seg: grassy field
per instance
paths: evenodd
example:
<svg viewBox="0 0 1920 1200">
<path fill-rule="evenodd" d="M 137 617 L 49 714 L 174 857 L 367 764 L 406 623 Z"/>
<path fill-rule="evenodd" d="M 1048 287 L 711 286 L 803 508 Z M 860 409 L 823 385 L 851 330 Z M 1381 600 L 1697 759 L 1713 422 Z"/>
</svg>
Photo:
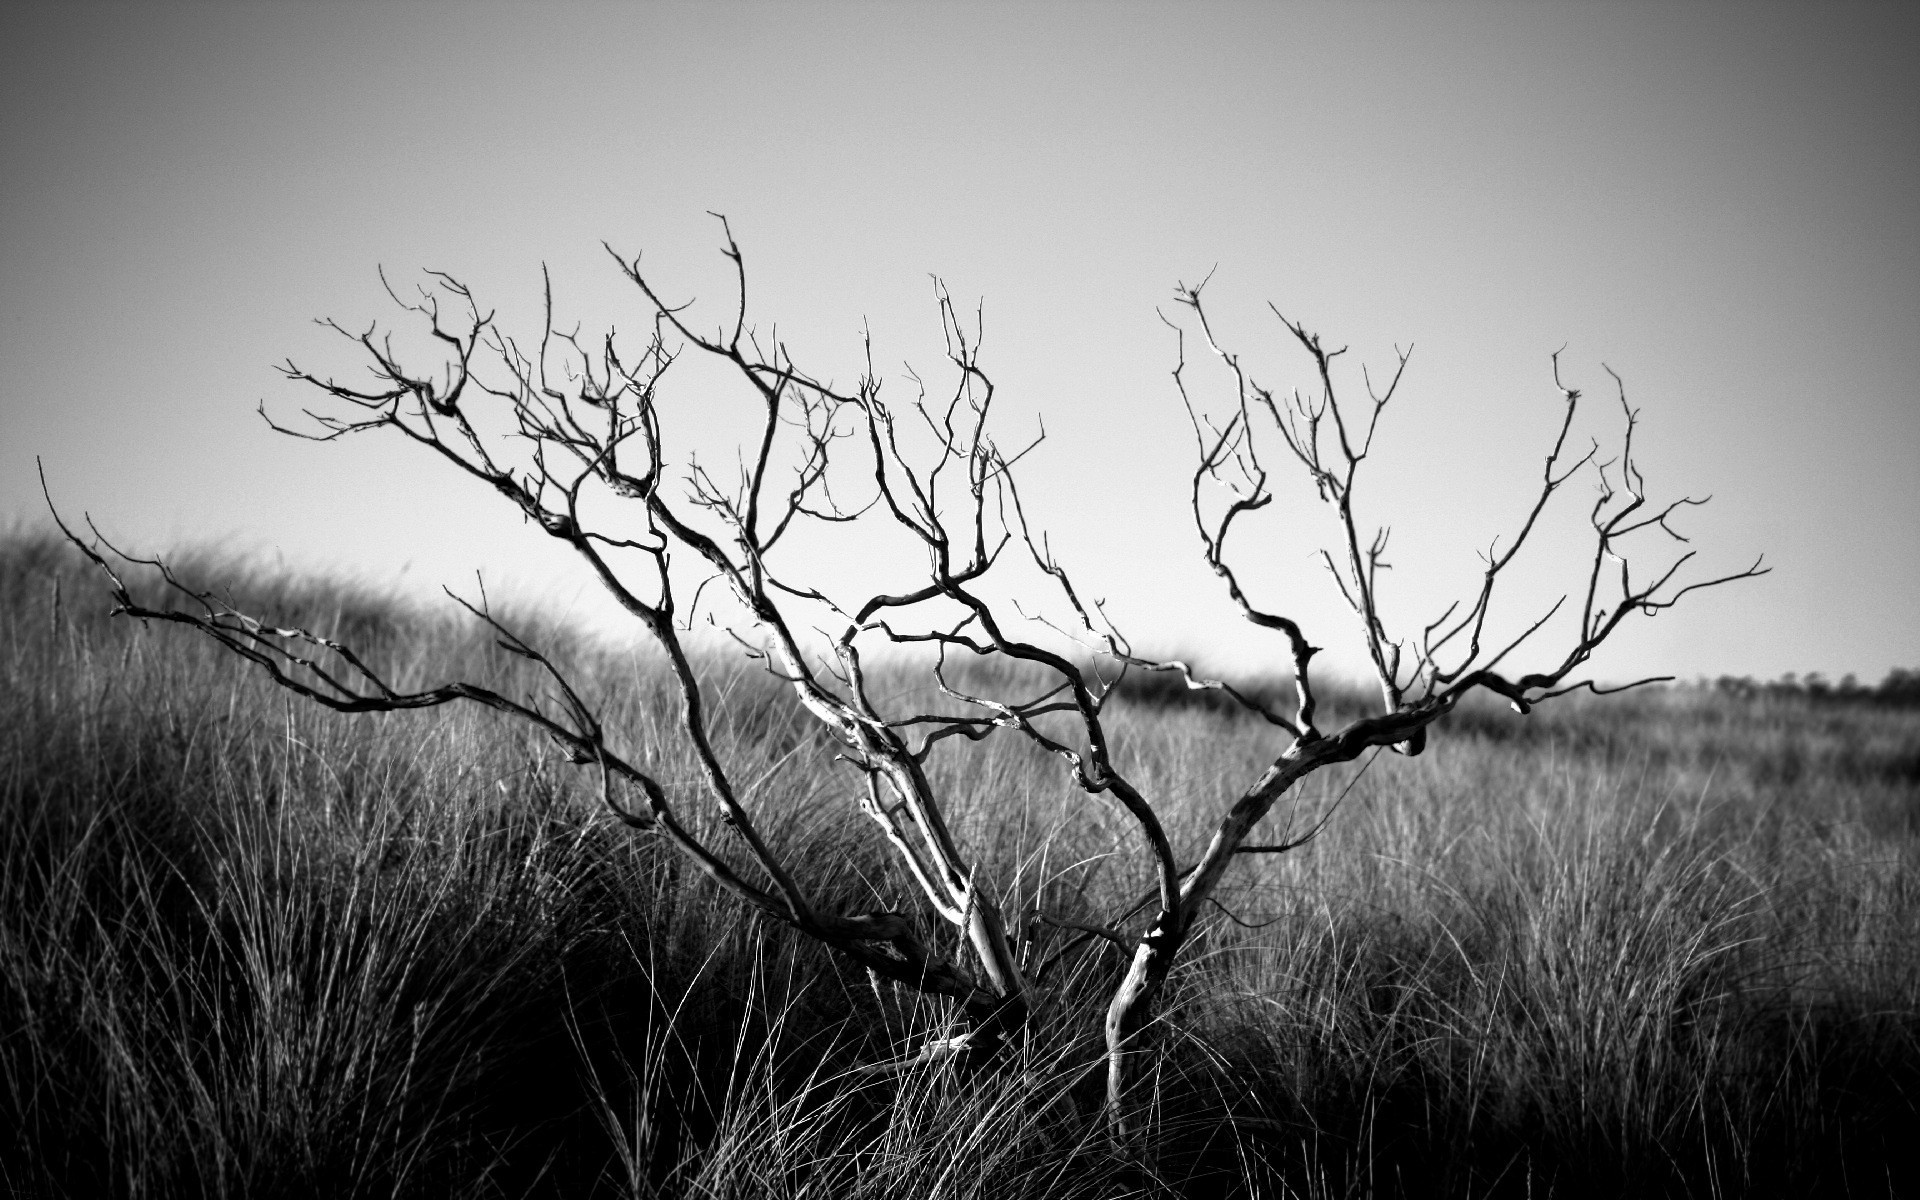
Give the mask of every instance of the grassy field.
<svg viewBox="0 0 1920 1200">
<path fill-rule="evenodd" d="M 1186 957 L 1155 1045 L 1155 1124 L 1124 1154 L 1100 1136 L 1099 1007 L 1118 955 L 1041 929 L 1025 947 L 1031 967 L 1053 958 L 1039 1032 L 1005 1068 L 962 1079 L 946 1066 L 873 1073 L 939 1031 L 944 1016 L 742 910 L 657 842 L 601 816 L 593 787 L 539 738 L 479 710 L 354 719 L 304 705 L 183 632 L 106 620 L 101 592 L 65 547 L 18 535 L 0 547 L 0 1184 L 14 1196 L 575 1196 L 818 1197 L 1367 1196 L 1884 1196 L 1920 1194 L 1920 712 L 1680 689 L 1551 706 L 1525 720 L 1493 707 L 1453 715 L 1420 759 L 1381 758 L 1321 779 L 1290 813 L 1301 823 L 1340 803 L 1322 838 L 1290 856 L 1245 861 Z M 998 880 L 1010 919 L 1035 907 L 1081 917 L 1120 909 L 1146 885 L 1129 825 L 1012 739 L 936 757 L 967 843 Z M 821 895 L 910 907 L 913 894 L 852 806 L 859 784 L 768 678 L 716 663 L 718 739 L 755 807 Z M 1263 725 L 1147 692 L 1116 703 L 1117 747 L 1190 856 L 1211 812 L 1280 747 Z M 340 630 L 413 681 L 533 679 L 467 624 L 346 590 L 254 577 L 238 587 L 275 616 Z M 668 690 L 642 656 L 579 644 L 533 636 L 583 673 L 631 750 L 700 811 L 697 765 L 675 739 Z"/>
</svg>

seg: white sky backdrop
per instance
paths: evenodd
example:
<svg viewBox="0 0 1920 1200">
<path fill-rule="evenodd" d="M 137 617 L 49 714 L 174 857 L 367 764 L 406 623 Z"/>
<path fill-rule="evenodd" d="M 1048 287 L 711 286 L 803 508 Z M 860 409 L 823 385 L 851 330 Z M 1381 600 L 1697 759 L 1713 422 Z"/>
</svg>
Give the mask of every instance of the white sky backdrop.
<svg viewBox="0 0 1920 1200">
<path fill-rule="evenodd" d="M 424 593 L 485 570 L 592 614 L 586 579 L 483 491 L 390 444 L 308 445 L 272 435 L 251 411 L 259 400 L 287 415 L 306 399 L 271 369 L 283 357 L 342 373 L 359 365 L 308 321 L 390 318 L 375 272 L 451 271 L 533 337 L 541 262 L 551 265 L 560 315 L 592 327 L 641 324 L 598 242 L 640 252 L 665 290 L 725 309 L 728 278 L 709 209 L 728 213 L 747 256 L 755 315 L 814 373 L 852 381 L 863 318 L 898 397 L 901 361 L 939 368 L 930 272 L 986 311 L 986 354 L 1012 443 L 1043 413 L 1050 439 L 1026 467 L 1031 506 L 1059 552 L 1145 648 L 1194 652 L 1224 670 L 1278 666 L 1282 649 L 1238 622 L 1200 561 L 1183 503 L 1192 446 L 1169 377 L 1174 343 L 1154 310 L 1218 264 L 1209 302 L 1220 329 L 1275 386 L 1309 382 L 1265 300 L 1379 369 L 1399 343 L 1417 346 L 1398 407 L 1389 411 L 1368 512 L 1395 525 L 1390 611 L 1427 618 L 1474 581 L 1473 550 L 1515 523 L 1557 412 L 1547 358 L 1563 343 L 1569 381 L 1604 399 L 1610 363 L 1643 413 L 1643 461 L 1656 495 L 1714 495 L 1683 522 L 1709 571 L 1736 571 L 1763 550 L 1775 572 L 1629 628 L 1595 665 L 1597 675 L 1855 672 L 1870 681 L 1920 655 L 1920 7 L 1842 5 L 1174 5 L 1148 6 L 10 5 L 0 17 L 0 504 L 24 521 L 41 511 L 32 456 L 44 456 L 57 500 L 138 548 L 207 542 Z M 1300 614 L 1321 645 L 1350 646 L 1353 630 L 1306 551 L 1327 528 L 1319 511 L 1291 508 L 1238 543 L 1264 604 Z M 706 437 L 744 409 L 697 389 L 679 396 Z M 1543 551 L 1527 604 L 1549 601 L 1567 581 Z"/>
</svg>

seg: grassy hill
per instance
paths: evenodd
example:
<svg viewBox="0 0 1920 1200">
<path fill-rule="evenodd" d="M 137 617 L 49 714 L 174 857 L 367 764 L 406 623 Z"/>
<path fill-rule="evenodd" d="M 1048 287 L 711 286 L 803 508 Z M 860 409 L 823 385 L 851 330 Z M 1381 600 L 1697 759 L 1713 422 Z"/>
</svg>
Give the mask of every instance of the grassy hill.
<svg viewBox="0 0 1920 1200">
<path fill-rule="evenodd" d="M 15 535 L 0 553 L 0 1189 L 20 1196 L 621 1196 L 828 1197 L 1920 1195 L 1912 1141 L 1920 1100 L 1920 712 L 1682 689 L 1561 702 L 1524 719 L 1492 706 L 1453 715 L 1420 759 L 1383 758 L 1319 778 L 1291 812 L 1297 829 L 1338 803 L 1324 836 L 1296 853 L 1241 862 L 1214 920 L 1189 949 L 1157 1045 L 1157 1114 L 1145 1167 L 1099 1137 L 1099 1002 L 1118 955 L 1037 925 L 1024 949 L 1048 990 L 1038 1034 L 1006 1069 L 966 1079 L 941 1066 L 875 1073 L 939 1030 L 943 1016 L 744 910 L 655 841 L 606 819 L 590 779 L 528 731 L 476 709 L 348 718 L 303 704 L 184 632 L 105 619 L 102 593 L 64 545 Z M 1021 743 L 945 744 L 930 766 L 1009 912 L 1111 913 L 1147 885 L 1128 825 Z M 854 807 L 859 782 L 764 674 L 716 661 L 718 741 L 754 807 L 822 895 L 911 907 L 912 892 Z M 1115 703 L 1116 747 L 1188 856 L 1223 799 L 1281 747 L 1260 723 L 1148 689 Z M 273 617 L 336 629 L 405 679 L 540 682 L 468 623 L 343 588 L 253 575 L 207 558 L 185 570 L 223 581 Z M 624 745 L 700 812 L 697 763 L 673 737 L 669 690 L 643 657 L 546 631 L 530 636 L 585 677 Z"/>
</svg>

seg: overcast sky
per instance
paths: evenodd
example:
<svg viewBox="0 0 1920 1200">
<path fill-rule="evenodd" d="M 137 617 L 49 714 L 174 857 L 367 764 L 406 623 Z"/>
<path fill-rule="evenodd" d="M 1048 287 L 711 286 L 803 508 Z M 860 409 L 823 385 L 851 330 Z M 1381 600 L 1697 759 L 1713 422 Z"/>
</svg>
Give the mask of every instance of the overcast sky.
<svg viewBox="0 0 1920 1200">
<path fill-rule="evenodd" d="M 754 321 L 773 325 L 808 370 L 847 382 L 858 372 L 863 322 L 896 395 L 908 360 L 934 374 L 940 347 L 930 274 L 983 316 L 1009 444 L 1045 425 L 1049 440 L 1022 467 L 1054 549 L 1146 649 L 1190 651 L 1235 672 L 1278 665 L 1282 649 L 1238 622 L 1201 562 L 1184 503 L 1192 446 L 1173 384 L 1172 286 L 1215 272 L 1208 295 L 1219 330 L 1274 387 L 1310 381 L 1265 302 L 1345 346 L 1354 374 L 1416 348 L 1363 486 L 1362 517 L 1394 525 L 1389 613 L 1422 624 L 1474 583 L 1475 551 L 1517 523 L 1558 413 L 1548 357 L 1561 346 L 1568 382 L 1609 403 L 1609 364 L 1642 414 L 1641 457 L 1654 497 L 1713 496 L 1681 524 L 1705 573 L 1739 570 L 1763 551 L 1774 573 L 1629 627 L 1594 665 L 1601 677 L 1855 672 L 1870 682 L 1920 656 L 1920 7 L 1909 5 L 823 5 L 26 4 L 0 11 L 0 506 L 24 520 L 42 511 L 32 457 L 43 456 L 57 500 L 137 548 L 208 543 L 425 594 L 481 568 L 584 615 L 598 613 L 583 577 L 491 497 L 393 445 L 300 443 L 271 434 L 253 412 L 309 402 L 272 369 L 283 358 L 342 374 L 358 365 L 311 318 L 358 326 L 393 315 L 375 273 L 454 272 L 516 328 L 536 330 L 542 262 L 568 324 L 642 324 L 599 242 L 639 253 L 663 286 L 721 320 L 731 299 L 712 210 L 727 213 L 748 259 Z M 1315 642 L 1350 647 L 1354 629 L 1309 554 L 1332 528 L 1291 491 L 1235 544 L 1264 605 L 1302 615 Z M 1520 621 L 1565 590 L 1583 486 L 1502 611 Z M 690 375 L 683 418 L 709 438 L 732 430 L 730 400 Z M 1195 389 L 1218 402 L 1225 377 L 1194 365 Z M 1599 404 L 1583 431 L 1605 436 L 1618 412 Z"/>
</svg>

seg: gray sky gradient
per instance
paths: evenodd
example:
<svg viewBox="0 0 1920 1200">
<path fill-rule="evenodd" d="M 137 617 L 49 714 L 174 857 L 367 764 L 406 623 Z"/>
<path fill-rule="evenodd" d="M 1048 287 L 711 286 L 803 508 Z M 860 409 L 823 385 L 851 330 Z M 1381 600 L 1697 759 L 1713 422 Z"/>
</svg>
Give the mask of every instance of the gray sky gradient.
<svg viewBox="0 0 1920 1200">
<path fill-rule="evenodd" d="M 749 260 L 754 310 L 814 373 L 851 380 L 864 319 L 894 389 L 902 362 L 939 366 L 930 272 L 985 313 L 986 365 L 1000 387 L 1008 442 L 1044 417 L 1049 437 L 1026 471 L 1032 505 L 1059 553 L 1144 647 L 1195 652 L 1222 668 L 1278 666 L 1282 651 L 1238 622 L 1200 562 L 1182 500 L 1192 445 L 1169 376 L 1175 344 L 1158 317 L 1176 282 L 1208 274 L 1213 315 L 1265 381 L 1308 382 L 1264 302 L 1311 326 L 1376 369 L 1416 345 L 1366 511 L 1395 526 L 1391 611 L 1426 620 L 1473 582 L 1475 550 L 1516 522 L 1556 414 L 1548 356 L 1563 344 L 1569 381 L 1599 397 L 1611 364 L 1642 411 L 1643 461 L 1656 494 L 1715 497 L 1684 521 L 1708 571 L 1738 570 L 1764 551 L 1775 572 L 1631 628 L 1596 665 L 1598 675 L 1854 672 L 1871 681 L 1920 657 L 1920 18 L 1913 5 L 700 5 L 13 5 L 0 16 L 0 504 L 25 519 L 41 510 L 32 456 L 43 455 L 59 502 L 139 547 L 210 541 L 427 592 L 485 569 L 597 612 L 579 574 L 494 502 L 392 445 L 311 446 L 272 435 L 251 411 L 258 400 L 289 414 L 305 399 L 271 369 L 283 357 L 339 372 L 358 365 L 309 321 L 389 319 L 375 266 L 404 281 L 429 266 L 461 276 L 514 327 L 534 330 L 542 261 L 568 320 L 639 325 L 599 240 L 646 260 L 666 288 L 724 311 L 728 278 L 709 209 L 728 213 Z M 1350 646 L 1353 630 L 1307 553 L 1327 529 L 1321 514 L 1290 507 L 1241 543 L 1265 602 L 1301 614 L 1318 643 Z M 1520 620 L 1565 588 L 1564 562 L 1547 546 L 1507 615 Z M 719 394 L 687 410 L 696 440 L 721 438 L 739 410 Z"/>
</svg>

